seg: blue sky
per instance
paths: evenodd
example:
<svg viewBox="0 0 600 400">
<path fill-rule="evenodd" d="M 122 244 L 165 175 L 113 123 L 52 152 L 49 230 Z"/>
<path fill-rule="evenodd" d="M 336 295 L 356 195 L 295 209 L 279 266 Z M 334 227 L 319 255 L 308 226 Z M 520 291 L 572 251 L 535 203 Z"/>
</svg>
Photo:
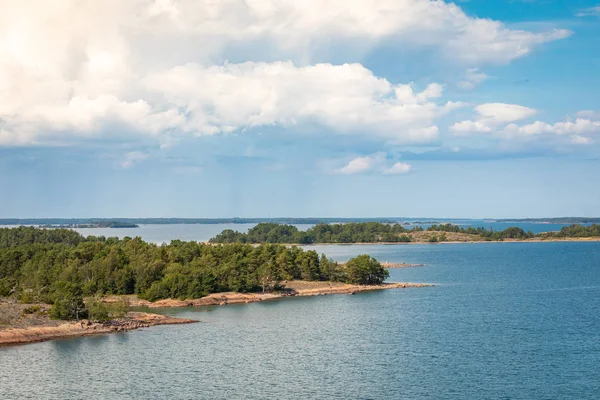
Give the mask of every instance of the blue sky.
<svg viewBox="0 0 600 400">
<path fill-rule="evenodd" d="M 82 1 L 62 0 L 43 6 L 29 0 L 0 3 L 0 217 L 214 217 L 325 216 L 354 217 L 402 216 L 411 217 L 509 217 L 600 216 L 600 71 L 600 5 L 597 1 L 473 0 L 453 3 L 427 0 L 227 1 L 190 0 Z"/>
</svg>

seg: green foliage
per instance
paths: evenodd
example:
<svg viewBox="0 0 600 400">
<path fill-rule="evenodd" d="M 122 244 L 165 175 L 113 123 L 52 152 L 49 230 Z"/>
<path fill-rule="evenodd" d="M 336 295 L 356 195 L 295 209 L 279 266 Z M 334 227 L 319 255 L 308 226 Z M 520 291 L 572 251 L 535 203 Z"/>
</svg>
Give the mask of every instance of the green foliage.
<svg viewBox="0 0 600 400">
<path fill-rule="evenodd" d="M 348 277 L 348 282 L 355 284 L 370 285 L 375 285 L 383 283 L 389 276 L 389 272 L 385 269 L 382 266 L 377 260 L 367 255 L 360 255 L 346 262 L 346 270 Z"/>
<path fill-rule="evenodd" d="M 225 230 L 210 241 L 214 243 L 281 243 L 285 244 L 342 243 L 377 242 L 410 242 L 410 237 L 400 234 L 408 232 L 401 224 L 388 224 L 376 222 L 361 222 L 359 223 L 333 224 L 318 224 L 306 231 L 299 231 L 295 226 L 272 223 L 261 223 L 249 230 L 247 234 Z"/>
<path fill-rule="evenodd" d="M 69 320 L 75 320 L 87 317 L 87 310 L 85 306 L 79 285 L 71 282 L 63 281 L 59 281 L 54 284 L 54 290 L 52 295 L 53 299 L 53 305 L 50 310 L 50 317 L 54 319 Z"/>
<path fill-rule="evenodd" d="M 76 232 L 68 229 L 42 229 L 31 227 L 26 227 L 22 226 L 17 228 L 0 228 L 0 248 L 8 248 L 28 244 L 42 244 L 57 243 L 75 245 L 84 240 L 82 236 Z"/>
<path fill-rule="evenodd" d="M 600 237 L 600 225 L 594 224 L 589 226 L 575 225 L 566 226 L 562 228 L 559 232 L 551 232 L 544 235 L 546 237 L 566 238 L 575 237 Z"/>
<path fill-rule="evenodd" d="M 51 312 L 52 318 L 69 319 L 83 318 L 87 311 L 95 319 L 104 319 L 106 306 L 92 299 L 86 308 L 82 298 L 109 295 L 135 294 L 152 301 L 167 298 L 198 298 L 212 293 L 230 291 L 241 292 L 270 291 L 279 288 L 282 281 L 295 279 L 344 281 L 348 278 L 343 267 L 313 251 L 306 251 L 298 247 L 267 243 L 256 246 L 245 244 L 212 245 L 174 240 L 170 245 L 158 245 L 147 243 L 139 238 L 85 238 L 71 231 L 42 229 L 31 228 L 2 230 L 2 240 L 10 246 L 0 249 L 0 291 L 27 302 L 46 302 L 53 305 Z M 274 240 L 273 231 L 263 227 L 253 231 L 253 237 L 266 240 Z M 282 228 L 274 231 L 278 234 L 296 235 L 297 229 Z M 108 309 L 109 317 L 115 313 Z"/>
<path fill-rule="evenodd" d="M 411 242 L 410 233 L 421 232 L 425 230 L 422 226 L 416 226 L 409 230 L 400 224 L 391 224 L 376 222 L 354 222 L 343 224 L 326 224 L 320 223 L 305 231 L 299 231 L 295 226 L 272 223 L 262 223 L 249 230 L 246 234 L 227 229 L 212 239 L 211 243 L 268 243 L 299 244 L 326 243 L 376 243 L 380 242 L 393 243 Z M 493 231 L 480 227 L 476 228 L 470 227 L 465 228 L 451 224 L 443 224 L 439 225 L 431 225 L 426 231 L 433 232 L 443 232 L 444 234 L 437 237 L 437 241 L 447 241 L 446 233 L 454 233 L 467 234 L 479 236 L 483 240 L 525 239 L 534 237 L 534 234 L 517 227 L 510 227 L 503 231 Z M 573 233 L 583 235 L 588 231 L 581 230 Z"/>
<path fill-rule="evenodd" d="M 466 228 L 451 224 L 442 224 L 440 225 L 432 225 L 426 230 L 432 232 L 457 233 L 474 235 L 482 237 L 484 240 L 495 241 L 500 241 L 506 239 L 526 239 L 536 237 L 532 232 L 525 232 L 522 228 L 514 227 L 510 227 L 502 231 L 498 231 L 488 230 L 482 227 L 475 228 L 470 226 Z M 443 241 L 447 239 L 441 240 L 439 241 Z"/>
<path fill-rule="evenodd" d="M 115 302 L 107 303 L 102 301 L 101 297 L 89 298 L 86 304 L 89 319 L 95 321 L 106 321 L 117 318 L 121 318 L 125 316 L 129 310 L 129 304 L 124 300 L 119 300 Z"/>
<path fill-rule="evenodd" d="M 429 237 L 428 242 L 431 243 L 437 243 L 439 242 L 438 237 L 434 235 L 434 236 Z"/>
</svg>

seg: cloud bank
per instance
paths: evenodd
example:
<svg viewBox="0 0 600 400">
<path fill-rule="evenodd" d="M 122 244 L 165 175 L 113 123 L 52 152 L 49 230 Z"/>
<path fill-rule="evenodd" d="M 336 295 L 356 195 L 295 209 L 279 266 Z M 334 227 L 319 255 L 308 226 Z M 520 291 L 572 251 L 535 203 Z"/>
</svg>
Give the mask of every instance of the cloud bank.
<svg viewBox="0 0 600 400">
<path fill-rule="evenodd" d="M 377 76 L 357 62 L 363 53 L 383 44 L 400 49 L 423 46 L 440 53 L 447 62 L 467 67 L 464 88 L 476 85 L 488 77 L 477 69 L 487 64 L 503 64 L 528 54 L 543 43 L 568 37 L 569 30 L 539 32 L 511 29 L 496 21 L 467 16 L 457 5 L 429 0 L 272 0 L 172 0 L 58 0 L 51 2 L 0 0 L 0 141 L 0 145 L 62 145 L 93 138 L 151 137 L 164 144 L 179 134 L 204 135 L 228 133 L 261 126 L 315 124 L 335 133 L 370 135 L 393 143 L 426 143 L 436 140 L 439 132 L 435 120 L 461 104 L 440 100 L 443 86 L 434 82 L 420 91 L 410 84 L 396 84 Z M 313 57 L 329 58 L 329 48 L 343 48 L 349 64 L 312 63 Z"/>
</svg>

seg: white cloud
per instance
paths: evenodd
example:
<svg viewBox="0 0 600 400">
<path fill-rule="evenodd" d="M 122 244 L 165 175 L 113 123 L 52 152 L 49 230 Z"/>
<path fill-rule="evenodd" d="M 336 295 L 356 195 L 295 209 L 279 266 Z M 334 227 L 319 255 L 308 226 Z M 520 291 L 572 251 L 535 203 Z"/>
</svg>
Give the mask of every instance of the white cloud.
<svg viewBox="0 0 600 400">
<path fill-rule="evenodd" d="M 456 102 L 437 103 L 433 100 L 442 96 L 442 86 L 433 82 L 419 93 L 411 84 L 396 85 L 376 76 L 359 64 L 320 64 L 300 68 L 289 62 L 261 63 L 249 62 L 241 64 L 226 64 L 222 66 L 203 67 L 197 64 L 189 64 L 149 75 L 141 81 L 140 91 L 149 99 L 125 102 L 112 95 L 102 95 L 96 98 L 83 97 L 45 96 L 34 103 L 21 107 L 6 100 L 2 114 L 12 135 L 14 144 L 43 143 L 49 135 L 57 136 L 57 132 L 69 132 L 73 135 L 92 136 L 102 133 L 106 123 L 122 123 L 134 130 L 159 137 L 160 142 L 166 146 L 173 142 L 173 138 L 161 136 L 165 131 L 187 132 L 197 135 L 227 133 L 244 128 L 273 125 L 292 126 L 304 123 L 316 123 L 338 133 L 369 135 L 396 143 L 427 143 L 437 139 L 438 131 L 435 120 L 462 105 Z"/>
<path fill-rule="evenodd" d="M 470 68 L 465 72 L 464 79 L 458 83 L 458 87 L 463 90 L 471 90 L 475 88 L 485 81 L 490 78 L 488 75 L 479 71 L 479 68 Z"/>
<path fill-rule="evenodd" d="M 380 163 L 380 162 L 377 156 L 367 156 L 363 157 L 358 157 L 350 161 L 347 165 L 340 169 L 336 171 L 341 174 L 354 174 L 368 172 L 374 169 L 375 165 Z"/>
<path fill-rule="evenodd" d="M 486 104 L 481 104 L 475 108 L 476 112 L 478 113 L 482 120 L 489 121 L 495 123 L 504 123 L 518 121 L 531 117 L 537 113 L 537 110 L 518 105 L 499 103 L 488 103 Z"/>
<path fill-rule="evenodd" d="M 475 109 L 477 116 L 477 120 L 467 120 L 455 123 L 449 129 L 456 134 L 467 134 L 476 132 L 485 133 L 489 133 L 493 132 L 501 125 L 529 118 L 536 114 L 537 110 L 518 105 L 501 103 L 487 103 L 476 106 Z"/>
<path fill-rule="evenodd" d="M 593 141 L 591 138 L 583 136 L 577 135 L 573 135 L 569 138 L 571 139 L 571 143 L 576 144 L 585 145 L 593 143 Z"/>
<path fill-rule="evenodd" d="M 555 136 L 568 136 L 568 141 L 563 139 L 561 143 L 577 144 L 581 145 L 595 143 L 590 135 L 600 132 L 600 113 L 588 110 L 576 113 L 577 118 L 554 123 L 549 123 L 537 120 L 531 123 L 519 125 L 518 122 L 532 117 L 537 114 L 537 110 L 517 105 L 496 103 L 478 105 L 475 110 L 478 116 L 476 120 L 468 120 L 457 122 L 449 128 L 457 136 L 470 134 L 475 132 L 491 134 L 504 139 L 528 139 Z"/>
<path fill-rule="evenodd" d="M 111 129 L 116 125 L 125 125 L 129 131 L 153 135 L 161 143 L 168 143 L 173 130 L 209 134 L 268 124 L 292 125 L 303 122 L 315 122 L 344 133 L 360 131 L 400 142 L 423 142 L 435 140 L 438 131 L 433 120 L 458 105 L 435 103 L 442 93 L 442 85 L 432 84 L 419 93 L 408 85 L 396 85 L 375 76 L 359 64 L 303 66 L 317 53 L 322 60 L 330 48 L 371 49 L 384 42 L 400 48 L 427 46 L 470 69 L 468 81 L 475 84 L 485 78 L 475 68 L 487 63 L 505 63 L 529 53 L 540 44 L 568 36 L 570 32 L 562 30 L 539 33 L 510 29 L 499 22 L 467 16 L 458 6 L 440 1 L 422 0 L 225 0 L 221 1 L 205 0 L 58 0 L 50 2 L 0 0 L 0 140 L 0 144 L 45 144 L 108 135 L 122 136 L 124 130 Z M 270 62 L 257 62 L 219 65 L 229 58 Z M 271 61 L 292 58 L 296 64 Z M 355 60 L 361 56 L 354 54 L 346 57 Z"/>
<path fill-rule="evenodd" d="M 120 168 L 126 169 L 130 168 L 139 163 L 145 160 L 149 157 L 148 154 L 138 151 L 132 151 L 134 152 L 129 152 L 125 154 L 122 160 L 118 164 Z"/>
<path fill-rule="evenodd" d="M 600 5 L 596 5 L 598 6 L 595 6 L 578 10 L 575 15 L 579 17 L 596 16 L 600 16 Z"/>
<path fill-rule="evenodd" d="M 299 67 L 290 62 L 260 63 L 248 62 L 241 64 L 226 64 L 222 66 L 203 67 L 197 64 L 189 64 L 171 69 L 163 73 L 153 74 L 143 81 L 147 91 L 163 96 L 162 103 L 174 105 L 178 109 L 186 109 L 187 121 L 179 129 L 199 135 L 206 135 L 231 132 L 241 128 L 271 125 L 293 126 L 304 123 L 317 123 L 336 132 L 376 136 L 389 141 L 400 143 L 426 143 L 436 139 L 438 135 L 438 128 L 434 124 L 434 120 L 462 105 L 450 102 L 441 104 L 431 101 L 442 95 L 442 86 L 433 82 L 419 93 L 412 85 L 394 85 L 386 80 L 375 76 L 360 64 L 346 64 L 342 65 L 318 64 L 313 66 Z"/>
<path fill-rule="evenodd" d="M 406 163 L 401 162 L 397 162 L 389 168 L 385 169 L 384 168 L 383 174 L 394 175 L 405 174 L 411 171 L 412 167 L 412 166 Z"/>
<path fill-rule="evenodd" d="M 523 135 L 527 136 L 544 134 L 567 135 L 578 135 L 590 134 L 600 132 L 600 121 L 594 121 L 587 119 L 578 118 L 574 121 L 568 121 L 551 124 L 539 121 L 534 122 L 534 123 L 521 126 L 514 124 L 509 125 L 505 128 L 505 132 L 510 135 Z"/>
<path fill-rule="evenodd" d="M 600 111 L 588 110 L 582 110 L 584 111 L 577 112 L 575 115 L 580 118 L 584 118 L 596 120 L 600 120 Z"/>
<path fill-rule="evenodd" d="M 475 132 L 487 133 L 492 132 L 492 128 L 481 121 L 465 120 L 466 121 L 461 121 L 454 124 L 450 127 L 451 131 L 458 135 L 463 134 L 467 134 Z"/>
<path fill-rule="evenodd" d="M 401 162 L 397 162 L 388 167 L 387 165 L 386 154 L 382 152 L 379 152 L 372 155 L 357 157 L 353 159 L 343 167 L 334 171 L 336 173 L 350 175 L 372 172 L 376 172 L 388 175 L 396 175 L 409 173 L 412 167 L 409 164 Z"/>
<path fill-rule="evenodd" d="M 448 57 L 470 64 L 493 63 L 505 63 L 527 54 L 539 44 L 567 37 L 570 33 L 567 29 L 539 33 L 510 29 L 498 21 L 469 17 L 457 5 L 441 1 L 425 0 L 263 0 L 236 1 L 182 0 L 176 2 L 158 1 L 138 1 L 136 18 L 128 21 L 125 26 L 138 32 L 158 32 L 175 42 L 183 38 L 197 44 L 203 44 L 212 55 L 232 43 L 266 41 L 279 50 L 306 55 L 323 44 L 329 45 L 342 42 L 351 42 L 356 47 L 370 47 L 385 40 L 403 47 L 416 45 L 437 47 Z M 186 47 L 179 44 L 176 48 Z"/>
</svg>

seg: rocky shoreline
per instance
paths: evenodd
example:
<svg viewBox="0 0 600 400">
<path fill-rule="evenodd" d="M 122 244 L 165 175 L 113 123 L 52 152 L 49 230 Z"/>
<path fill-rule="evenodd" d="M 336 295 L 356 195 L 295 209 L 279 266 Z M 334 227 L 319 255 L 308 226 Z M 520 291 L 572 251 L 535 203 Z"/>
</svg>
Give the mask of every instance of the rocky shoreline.
<svg viewBox="0 0 600 400">
<path fill-rule="evenodd" d="M 117 332 L 123 332 L 160 325 L 194 323 L 198 321 L 151 313 L 130 311 L 125 317 L 104 322 L 96 322 L 85 320 L 70 322 L 51 320 L 46 315 L 49 305 L 32 305 L 43 310 L 36 318 L 32 315 L 26 316 L 22 313 L 22 309 L 30 305 L 3 302 L 1 311 L 11 310 L 21 314 L 15 316 L 6 328 L 0 327 L 0 347 L 21 344 L 31 343 L 64 338 L 70 338 Z M 166 299 L 153 302 L 141 299 L 134 295 L 120 296 L 108 296 L 102 300 L 109 303 L 126 299 L 131 307 L 166 308 L 173 308 L 199 306 L 217 306 L 231 304 L 244 304 L 281 299 L 289 297 L 316 296 L 340 294 L 353 295 L 357 293 L 380 290 L 431 287 L 431 284 L 409 283 L 384 283 L 380 285 L 357 285 L 334 282 L 288 281 L 283 292 L 275 293 L 238 293 L 232 292 L 216 293 L 197 299 L 180 300 L 176 299 Z"/>
<path fill-rule="evenodd" d="M 430 284 L 412 283 L 384 283 L 380 285 L 357 285 L 333 282 L 287 281 L 285 290 L 279 293 L 238 293 L 232 292 L 216 293 L 197 299 L 188 299 L 184 300 L 172 299 L 166 299 L 153 302 L 137 298 L 136 296 L 129 296 L 127 299 L 132 307 L 165 308 L 190 307 L 207 306 L 214 306 L 232 304 L 245 304 L 272 300 L 276 300 L 288 297 L 294 297 L 341 294 L 355 294 L 361 292 L 391 289 L 418 288 L 434 286 Z M 118 300 L 120 297 L 107 297 L 105 301 L 109 302 Z"/>
<path fill-rule="evenodd" d="M 86 320 L 67 322 L 63 322 L 58 325 L 53 325 L 49 319 L 47 325 L 42 325 L 20 328 L 11 328 L 0 330 L 0 346 L 4 346 L 38 342 L 64 338 L 69 338 L 102 334 L 117 332 L 123 332 L 160 325 L 173 324 L 186 324 L 198 322 L 193 320 L 178 318 L 155 314 L 139 312 L 129 312 L 125 317 L 104 322 L 94 322 Z"/>
<path fill-rule="evenodd" d="M 418 264 L 400 263 L 382 262 L 381 264 L 384 268 L 389 269 L 405 268 L 422 267 L 426 265 L 424 264 Z"/>
</svg>

